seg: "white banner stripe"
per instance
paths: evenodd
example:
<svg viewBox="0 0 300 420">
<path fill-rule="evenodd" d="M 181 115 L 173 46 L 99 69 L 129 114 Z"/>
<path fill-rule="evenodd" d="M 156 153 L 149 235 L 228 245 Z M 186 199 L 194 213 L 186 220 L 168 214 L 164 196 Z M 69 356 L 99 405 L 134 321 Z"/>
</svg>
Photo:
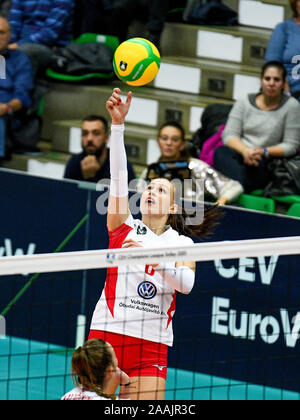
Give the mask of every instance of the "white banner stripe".
<svg viewBox="0 0 300 420">
<path fill-rule="evenodd" d="M 191 261 L 213 261 L 216 259 L 238 259 L 244 257 L 249 257 L 295 255 L 299 254 L 300 248 L 300 237 L 290 237 L 286 238 L 274 238 L 268 239 L 221 242 L 203 243 L 192 246 L 175 246 L 171 249 L 161 248 L 139 248 L 108 250 L 90 251 L 64 253 L 31 255 L 7 257 L 0 258 L 0 276 L 7 275 L 15 275 L 25 273 L 40 273 L 61 272 L 105 268 L 136 264 L 146 265 L 174 261 L 178 262 Z"/>
</svg>

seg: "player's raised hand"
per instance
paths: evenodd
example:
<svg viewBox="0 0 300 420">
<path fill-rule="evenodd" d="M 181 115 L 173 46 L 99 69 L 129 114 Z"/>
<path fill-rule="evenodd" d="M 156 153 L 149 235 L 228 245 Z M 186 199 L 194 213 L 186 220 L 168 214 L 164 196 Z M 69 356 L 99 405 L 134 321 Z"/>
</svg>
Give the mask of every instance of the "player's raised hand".
<svg viewBox="0 0 300 420">
<path fill-rule="evenodd" d="M 117 125 L 123 124 L 127 115 L 129 111 L 132 99 L 132 92 L 128 92 L 127 97 L 125 102 L 123 102 L 120 96 L 121 92 L 120 88 L 115 88 L 111 96 L 106 103 L 106 108 L 110 114 L 112 119 L 112 124 Z"/>
</svg>

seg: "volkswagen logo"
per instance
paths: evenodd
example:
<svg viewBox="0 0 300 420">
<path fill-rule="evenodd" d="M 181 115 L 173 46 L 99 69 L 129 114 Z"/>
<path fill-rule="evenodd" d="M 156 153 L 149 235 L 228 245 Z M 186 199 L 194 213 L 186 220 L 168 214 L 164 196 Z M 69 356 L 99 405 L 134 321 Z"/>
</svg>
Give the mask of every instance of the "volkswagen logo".
<svg viewBox="0 0 300 420">
<path fill-rule="evenodd" d="M 147 300 L 152 299 L 156 296 L 157 292 L 157 290 L 154 284 L 150 282 L 146 281 L 144 281 L 139 285 L 137 290 L 140 297 Z"/>
</svg>

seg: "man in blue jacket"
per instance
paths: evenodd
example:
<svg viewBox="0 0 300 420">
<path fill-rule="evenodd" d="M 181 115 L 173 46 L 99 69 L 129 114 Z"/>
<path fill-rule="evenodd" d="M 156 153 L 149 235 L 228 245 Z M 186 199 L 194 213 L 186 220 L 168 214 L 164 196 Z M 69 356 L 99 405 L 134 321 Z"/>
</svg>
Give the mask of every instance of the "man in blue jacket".
<svg viewBox="0 0 300 420">
<path fill-rule="evenodd" d="M 31 59 L 35 72 L 41 68 L 45 68 L 49 66 L 53 57 L 53 47 L 64 47 L 69 43 L 72 37 L 72 31 L 74 8 L 75 7 L 74 0 L 12 0 L 12 4 L 9 18 L 13 35 L 10 49 L 19 49 L 26 53 Z"/>
<path fill-rule="evenodd" d="M 0 16 L 0 55 L 6 60 L 1 60 L 5 67 L 4 78 L 0 80 L 0 162 L 5 156 L 5 149 L 6 133 L 8 125 L 13 129 L 18 129 L 21 123 L 19 119 L 20 112 L 28 109 L 31 105 L 31 92 L 33 88 L 33 79 L 32 66 L 29 59 L 23 52 L 15 50 L 7 49 L 11 39 L 11 32 L 9 23 L 7 19 Z"/>
</svg>

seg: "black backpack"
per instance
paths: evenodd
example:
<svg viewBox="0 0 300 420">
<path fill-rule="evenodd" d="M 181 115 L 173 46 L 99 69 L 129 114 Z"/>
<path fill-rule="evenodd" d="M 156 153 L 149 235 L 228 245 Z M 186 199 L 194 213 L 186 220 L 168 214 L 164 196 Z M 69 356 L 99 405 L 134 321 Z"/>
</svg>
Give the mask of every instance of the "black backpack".
<svg viewBox="0 0 300 420">
<path fill-rule="evenodd" d="M 272 178 L 271 182 L 267 185 L 264 191 L 264 196 L 267 197 L 277 196 L 296 195 L 300 195 L 300 155 L 296 155 L 295 157 L 288 159 L 287 158 L 281 159 L 274 159 L 269 162 L 268 168 L 272 174 Z"/>
<path fill-rule="evenodd" d="M 56 50 L 51 69 L 56 72 L 74 76 L 80 76 L 88 74 L 103 73 L 109 73 L 113 72 L 113 50 L 107 45 L 94 42 L 96 43 L 86 43 L 82 44 L 70 43 L 66 47 Z"/>
</svg>

